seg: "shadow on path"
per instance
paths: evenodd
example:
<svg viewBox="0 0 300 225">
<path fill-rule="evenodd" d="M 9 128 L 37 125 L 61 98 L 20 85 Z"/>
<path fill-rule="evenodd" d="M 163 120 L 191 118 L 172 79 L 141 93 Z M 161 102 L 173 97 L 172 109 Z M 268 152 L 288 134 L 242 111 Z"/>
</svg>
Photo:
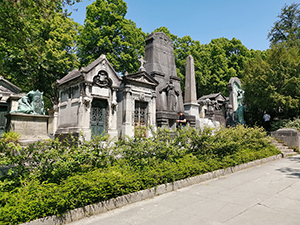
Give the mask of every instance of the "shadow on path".
<svg viewBox="0 0 300 225">
<path fill-rule="evenodd" d="M 290 177 L 296 177 L 300 178 L 300 168 L 295 168 L 286 167 L 282 168 L 276 170 L 286 174 Z M 300 156 L 295 156 L 297 157 L 290 157 L 286 159 L 289 159 L 291 161 L 292 161 L 300 163 Z"/>
</svg>

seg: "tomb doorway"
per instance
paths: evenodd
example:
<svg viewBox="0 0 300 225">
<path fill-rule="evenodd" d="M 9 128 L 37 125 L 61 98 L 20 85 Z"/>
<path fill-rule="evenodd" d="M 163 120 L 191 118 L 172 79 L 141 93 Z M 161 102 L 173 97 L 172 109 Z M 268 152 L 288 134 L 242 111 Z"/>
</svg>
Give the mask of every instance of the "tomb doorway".
<svg viewBox="0 0 300 225">
<path fill-rule="evenodd" d="M 0 136 L 1 138 L 4 132 L 5 132 L 6 120 L 5 114 L 7 114 L 7 106 L 0 106 Z"/>
<path fill-rule="evenodd" d="M 107 113 L 107 105 L 108 105 L 106 100 L 98 99 L 94 99 L 92 103 L 91 114 L 91 128 L 92 136 L 97 136 L 102 135 L 103 137 L 106 133 L 106 129 Z"/>
<path fill-rule="evenodd" d="M 147 125 L 147 114 L 148 103 L 146 102 L 139 101 L 135 101 L 134 119 L 134 124 L 136 131 L 137 134 L 144 136 L 142 137 L 146 137 L 146 129 L 144 129 Z"/>
</svg>

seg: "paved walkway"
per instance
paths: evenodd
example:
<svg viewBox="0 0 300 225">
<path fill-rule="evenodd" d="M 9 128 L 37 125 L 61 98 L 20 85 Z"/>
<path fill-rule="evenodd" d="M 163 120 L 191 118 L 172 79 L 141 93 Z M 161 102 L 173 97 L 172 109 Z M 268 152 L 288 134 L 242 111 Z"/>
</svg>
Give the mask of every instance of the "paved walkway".
<svg viewBox="0 0 300 225">
<path fill-rule="evenodd" d="M 300 155 L 292 157 L 278 160 L 222 177 L 185 188 L 159 196 L 104 213 L 71 223 L 71 225 L 177 225 L 216 225 L 220 224 L 231 225 L 300 225 Z"/>
</svg>

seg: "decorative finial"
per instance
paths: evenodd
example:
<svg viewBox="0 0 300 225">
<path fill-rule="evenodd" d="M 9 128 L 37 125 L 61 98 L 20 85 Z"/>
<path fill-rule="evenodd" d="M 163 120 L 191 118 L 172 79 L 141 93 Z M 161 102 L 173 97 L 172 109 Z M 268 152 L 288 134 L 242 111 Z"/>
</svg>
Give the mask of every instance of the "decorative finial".
<svg viewBox="0 0 300 225">
<path fill-rule="evenodd" d="M 146 62 L 143 58 L 142 54 L 138 60 L 141 64 L 140 69 L 139 67 L 139 71 L 146 71 L 144 67 L 144 65 Z"/>
</svg>

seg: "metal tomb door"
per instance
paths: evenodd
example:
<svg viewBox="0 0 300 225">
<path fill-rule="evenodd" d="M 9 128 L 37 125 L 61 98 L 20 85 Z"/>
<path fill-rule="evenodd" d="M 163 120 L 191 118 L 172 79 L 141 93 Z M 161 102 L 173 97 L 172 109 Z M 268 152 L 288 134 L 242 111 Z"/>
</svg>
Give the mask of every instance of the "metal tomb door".
<svg viewBox="0 0 300 225">
<path fill-rule="evenodd" d="M 4 132 L 5 132 L 5 128 L 6 122 L 5 114 L 7 114 L 7 106 L 1 106 L 0 109 L 0 136 L 1 138 Z"/>
<path fill-rule="evenodd" d="M 99 135 L 105 135 L 106 129 L 106 119 L 107 101 L 105 100 L 96 99 L 92 101 L 91 118 L 91 128 L 92 136 Z"/>
</svg>

